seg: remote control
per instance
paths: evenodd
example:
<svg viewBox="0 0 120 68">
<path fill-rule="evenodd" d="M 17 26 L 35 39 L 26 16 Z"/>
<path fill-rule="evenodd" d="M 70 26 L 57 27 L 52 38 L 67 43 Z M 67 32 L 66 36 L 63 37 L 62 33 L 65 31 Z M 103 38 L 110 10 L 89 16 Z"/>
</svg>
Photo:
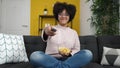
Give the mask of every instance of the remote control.
<svg viewBox="0 0 120 68">
<path fill-rule="evenodd" d="M 51 31 L 56 32 L 57 30 L 55 28 L 51 28 Z"/>
</svg>

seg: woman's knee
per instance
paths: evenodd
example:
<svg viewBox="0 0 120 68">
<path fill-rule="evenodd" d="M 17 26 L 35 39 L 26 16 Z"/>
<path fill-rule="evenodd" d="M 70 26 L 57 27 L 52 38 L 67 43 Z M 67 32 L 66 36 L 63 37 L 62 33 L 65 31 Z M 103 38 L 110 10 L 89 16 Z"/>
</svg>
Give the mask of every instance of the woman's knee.
<svg viewBox="0 0 120 68">
<path fill-rule="evenodd" d="M 39 62 L 42 61 L 44 53 L 45 52 L 40 51 L 37 51 L 33 52 L 30 56 L 30 63 L 36 67 L 40 67 L 41 66 Z"/>
<path fill-rule="evenodd" d="M 81 50 L 82 54 L 83 52 L 84 57 L 88 58 L 88 60 L 92 60 L 93 56 L 92 52 L 90 50 L 84 49 L 86 50 Z"/>
<path fill-rule="evenodd" d="M 42 55 L 45 53 L 41 51 L 37 51 L 33 52 L 30 56 L 30 60 L 33 60 L 31 61 L 36 60 L 37 60 L 41 58 L 41 54 Z"/>
</svg>

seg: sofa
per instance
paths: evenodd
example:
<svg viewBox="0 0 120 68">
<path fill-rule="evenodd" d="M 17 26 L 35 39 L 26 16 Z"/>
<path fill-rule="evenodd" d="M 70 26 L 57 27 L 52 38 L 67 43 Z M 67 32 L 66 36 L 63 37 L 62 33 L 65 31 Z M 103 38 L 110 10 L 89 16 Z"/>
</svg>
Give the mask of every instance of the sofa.
<svg viewBox="0 0 120 68">
<path fill-rule="evenodd" d="M 117 47 L 119 50 L 120 46 L 120 36 L 95 36 L 90 35 L 86 36 L 79 36 L 81 46 L 81 50 L 83 49 L 87 49 L 92 51 L 93 55 L 93 60 L 92 58 L 91 62 L 81 68 L 120 68 L 120 67 L 119 65 L 109 64 L 101 64 L 101 62 L 103 54 L 103 48 L 104 46 L 116 49 Z M 40 51 L 38 50 L 45 52 L 46 46 L 46 42 L 43 42 L 40 36 L 29 36 L 25 35 L 24 37 L 24 41 L 27 54 L 29 60 L 29 58 L 31 53 L 35 51 Z M 18 63 L 10 63 L 2 64 L 1 63 L 0 68 L 35 68 L 28 62 L 20 62 Z"/>
</svg>

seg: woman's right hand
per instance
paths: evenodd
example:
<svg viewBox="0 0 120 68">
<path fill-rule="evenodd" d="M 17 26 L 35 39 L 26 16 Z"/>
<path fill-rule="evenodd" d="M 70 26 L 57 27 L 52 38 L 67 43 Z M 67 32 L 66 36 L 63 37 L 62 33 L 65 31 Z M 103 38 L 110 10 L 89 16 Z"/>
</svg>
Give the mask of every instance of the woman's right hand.
<svg viewBox="0 0 120 68">
<path fill-rule="evenodd" d="M 47 26 L 47 28 L 46 26 L 44 30 L 46 35 L 50 36 L 54 36 L 56 34 L 55 31 L 52 31 L 52 26 Z"/>
</svg>

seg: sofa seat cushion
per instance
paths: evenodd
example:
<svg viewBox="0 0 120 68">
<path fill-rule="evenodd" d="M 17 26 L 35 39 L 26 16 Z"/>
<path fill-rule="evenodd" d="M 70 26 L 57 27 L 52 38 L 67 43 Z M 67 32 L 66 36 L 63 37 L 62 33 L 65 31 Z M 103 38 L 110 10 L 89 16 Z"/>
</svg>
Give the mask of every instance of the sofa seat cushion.
<svg viewBox="0 0 120 68">
<path fill-rule="evenodd" d="M 2 64 L 1 63 L 0 68 L 35 68 L 28 62 L 23 62 L 21 63 L 14 63 Z"/>
<path fill-rule="evenodd" d="M 97 63 L 92 63 L 92 62 L 88 64 L 81 68 L 105 68 L 103 66 Z"/>
<path fill-rule="evenodd" d="M 102 67 L 106 68 L 120 68 L 120 67 L 116 66 L 115 66 L 106 65 Z"/>
</svg>

